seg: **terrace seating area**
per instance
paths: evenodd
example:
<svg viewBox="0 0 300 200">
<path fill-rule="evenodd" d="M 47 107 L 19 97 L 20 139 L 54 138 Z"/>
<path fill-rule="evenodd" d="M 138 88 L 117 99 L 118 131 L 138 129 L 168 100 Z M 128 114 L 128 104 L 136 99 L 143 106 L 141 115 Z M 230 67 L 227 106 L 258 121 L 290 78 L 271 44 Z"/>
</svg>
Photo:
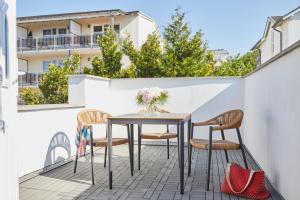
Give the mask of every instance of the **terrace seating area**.
<svg viewBox="0 0 300 200">
<path fill-rule="evenodd" d="M 98 148 L 95 152 L 95 162 L 94 166 L 95 174 L 95 185 L 91 185 L 91 173 L 89 155 L 80 158 L 78 163 L 76 175 L 73 172 L 74 162 L 70 162 L 53 170 L 43 173 L 26 181 L 20 183 L 20 200 L 39 200 L 74 199 L 83 200 L 116 199 L 122 200 L 129 199 L 133 200 L 144 199 L 165 199 L 163 200 L 172 199 L 211 200 L 230 199 L 245 199 L 220 193 L 220 188 L 223 181 L 226 165 L 226 160 L 224 151 L 220 150 L 213 151 L 212 156 L 212 165 L 210 185 L 210 191 L 206 191 L 207 157 L 207 151 L 194 149 L 192 156 L 191 176 L 187 177 L 187 170 L 185 170 L 185 192 L 182 196 L 179 191 L 179 173 L 176 141 L 170 147 L 170 158 L 166 160 L 166 143 L 163 145 L 142 145 L 141 169 L 137 170 L 137 162 L 135 163 L 135 169 L 133 177 L 130 174 L 130 163 L 128 157 L 128 145 L 123 145 L 114 147 L 113 157 L 114 167 L 114 187 L 110 191 L 108 187 L 108 171 L 103 167 L 104 148 Z M 229 160 L 243 165 L 243 159 L 240 151 L 228 151 Z M 271 195 L 270 199 L 282 199 L 267 181 L 266 185 Z M 252 158 L 248 153 L 246 155 L 248 163 L 252 169 L 260 169 Z M 135 148 L 136 161 L 137 159 L 137 144 Z M 187 168 L 187 159 L 185 162 L 185 168 Z"/>
</svg>

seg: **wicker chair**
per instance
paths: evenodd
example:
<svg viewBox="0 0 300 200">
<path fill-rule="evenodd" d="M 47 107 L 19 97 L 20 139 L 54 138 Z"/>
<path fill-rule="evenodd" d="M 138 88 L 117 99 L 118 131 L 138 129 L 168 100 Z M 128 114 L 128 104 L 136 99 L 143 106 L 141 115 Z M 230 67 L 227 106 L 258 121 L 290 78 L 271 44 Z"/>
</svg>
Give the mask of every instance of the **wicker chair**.
<svg viewBox="0 0 300 200">
<path fill-rule="evenodd" d="M 159 140 L 167 139 L 167 159 L 169 159 L 169 140 L 173 138 L 178 138 L 178 130 L 177 129 L 177 133 L 170 133 L 169 129 L 169 125 L 167 123 L 166 128 L 166 132 L 158 133 L 143 133 L 142 130 L 142 126 L 141 123 L 138 127 L 138 168 L 140 171 L 140 165 L 141 147 L 141 143 L 142 139 Z M 168 111 L 161 109 L 158 111 L 161 113 L 169 113 Z M 177 140 L 177 145 L 178 143 L 178 139 Z"/>
<path fill-rule="evenodd" d="M 91 159 L 92 181 L 93 186 L 94 184 L 94 168 L 93 170 L 94 154 L 93 147 L 105 147 L 104 167 L 106 167 L 107 149 L 107 130 L 106 133 L 106 137 L 104 138 L 93 138 L 93 129 L 92 125 L 96 125 L 107 124 L 107 118 L 111 116 L 110 114 L 94 109 L 88 109 L 80 112 L 77 117 L 77 121 L 90 130 L 90 140 L 85 144 L 90 146 Z M 129 144 L 129 148 L 130 164 L 131 162 L 131 150 L 129 140 L 126 138 L 112 138 L 112 146 L 115 146 L 124 144 L 128 143 Z M 76 156 L 74 168 L 74 173 L 76 173 L 77 163 L 78 159 L 78 155 L 76 151 Z M 128 138 L 130 137 L 129 130 L 129 126 L 127 126 L 127 130 Z M 132 171 L 132 165 L 131 167 L 131 173 Z M 85 154 L 85 149 L 84 151 L 84 156 Z"/>
<path fill-rule="evenodd" d="M 192 127 L 191 134 L 189 137 L 189 150 L 188 154 L 189 159 L 188 164 L 188 176 L 190 175 L 191 169 L 191 160 L 192 148 L 203 149 L 208 150 L 208 166 L 207 171 L 208 169 L 207 177 L 206 190 L 209 190 L 210 176 L 211 162 L 212 150 L 224 150 L 227 163 L 229 162 L 227 150 L 236 150 L 241 149 L 242 154 L 244 162 L 246 168 L 248 168 L 243 144 L 239 128 L 240 128 L 242 122 L 243 116 L 243 110 L 230 110 L 211 119 L 207 121 L 203 122 L 196 122 L 192 123 Z M 209 126 L 209 140 L 199 139 L 193 139 L 193 131 L 195 126 Z M 236 129 L 239 142 L 240 143 L 236 143 L 226 140 L 225 139 L 224 131 L 229 129 Z M 213 140 L 212 137 L 213 131 L 221 131 L 222 140 Z"/>
</svg>

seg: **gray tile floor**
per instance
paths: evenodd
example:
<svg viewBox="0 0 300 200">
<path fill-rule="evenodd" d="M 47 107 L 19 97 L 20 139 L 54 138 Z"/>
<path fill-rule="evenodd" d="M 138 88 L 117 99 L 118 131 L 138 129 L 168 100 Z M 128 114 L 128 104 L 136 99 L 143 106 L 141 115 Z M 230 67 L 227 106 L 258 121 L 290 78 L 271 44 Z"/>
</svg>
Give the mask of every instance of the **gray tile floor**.
<svg viewBox="0 0 300 200">
<path fill-rule="evenodd" d="M 214 151 L 212 168 L 211 189 L 209 192 L 205 191 L 206 169 L 206 164 L 207 152 L 199 150 L 193 151 L 192 168 L 191 177 L 187 177 L 187 161 L 185 164 L 185 195 L 179 194 L 179 174 L 177 158 L 177 146 L 170 146 L 170 159 L 167 161 L 166 146 L 142 146 L 141 167 L 140 171 L 137 170 L 137 159 L 135 156 L 135 169 L 133 178 L 130 174 L 127 144 L 113 148 L 113 165 L 114 173 L 113 190 L 108 190 L 108 172 L 103 166 L 103 149 L 98 149 L 95 153 L 95 185 L 91 186 L 91 176 L 89 156 L 80 158 L 76 174 L 73 174 L 74 161 L 65 165 L 26 181 L 20 184 L 20 200 L 58 200 L 76 199 L 81 200 L 116 199 L 120 200 L 127 199 L 165 199 L 195 199 L 199 200 L 210 199 L 243 199 L 223 194 L 220 191 L 220 187 L 223 181 L 226 164 L 224 151 Z M 242 160 L 240 152 L 236 151 L 229 151 L 230 161 L 242 164 Z M 248 154 L 247 156 L 248 161 L 252 169 L 258 169 L 258 167 Z M 271 191 L 272 195 L 271 199 L 281 199 L 276 193 L 267 183 L 267 188 Z"/>
</svg>

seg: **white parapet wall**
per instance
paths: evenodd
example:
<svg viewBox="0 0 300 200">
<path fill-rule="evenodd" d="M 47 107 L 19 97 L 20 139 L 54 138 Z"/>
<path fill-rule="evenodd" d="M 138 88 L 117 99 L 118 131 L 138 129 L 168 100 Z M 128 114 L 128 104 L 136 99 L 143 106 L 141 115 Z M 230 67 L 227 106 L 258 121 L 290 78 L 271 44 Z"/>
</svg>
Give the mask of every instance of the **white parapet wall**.
<svg viewBox="0 0 300 200">
<path fill-rule="evenodd" d="M 244 99 L 245 105 L 244 109 L 246 114 L 244 121 L 244 142 L 258 163 L 265 171 L 271 182 L 284 197 L 285 199 L 292 200 L 299 199 L 300 195 L 299 187 L 300 173 L 300 161 L 299 157 L 300 153 L 300 147 L 299 143 L 300 139 L 300 95 L 299 91 L 300 85 L 300 81 L 299 77 L 300 71 L 300 43 L 298 43 L 269 62 L 263 68 L 245 78 L 245 95 Z"/>
<path fill-rule="evenodd" d="M 76 129 L 76 119 L 77 113 L 84 108 L 84 106 L 76 105 L 41 105 L 37 106 L 19 106 L 16 122 L 19 131 L 18 134 L 18 143 L 16 149 L 18 149 L 19 177 L 23 176 L 27 174 L 41 169 L 46 170 L 46 168 L 58 162 L 69 159 L 76 153 L 75 143 Z"/>
<path fill-rule="evenodd" d="M 168 102 L 163 108 L 172 112 L 179 112 L 192 113 L 192 120 L 197 121 L 206 120 L 225 111 L 232 109 L 243 108 L 243 80 L 240 78 L 158 78 L 136 79 L 114 79 L 110 80 L 86 75 L 69 76 L 69 103 L 74 104 L 83 104 L 88 108 L 92 108 L 99 109 L 114 115 L 130 113 L 136 113 L 143 107 L 137 106 L 135 98 L 138 90 L 147 87 L 158 87 L 168 90 L 170 97 Z M 208 127 L 203 128 L 197 128 L 195 135 L 204 137 L 208 137 Z M 114 137 L 126 136 L 125 132 L 119 129 L 114 132 Z M 147 126 L 144 130 L 149 131 L 157 130 L 161 127 Z M 229 134 L 229 137 L 235 140 L 237 135 Z M 175 132 L 175 126 L 170 129 Z M 105 132 L 102 129 L 102 137 Z"/>
</svg>

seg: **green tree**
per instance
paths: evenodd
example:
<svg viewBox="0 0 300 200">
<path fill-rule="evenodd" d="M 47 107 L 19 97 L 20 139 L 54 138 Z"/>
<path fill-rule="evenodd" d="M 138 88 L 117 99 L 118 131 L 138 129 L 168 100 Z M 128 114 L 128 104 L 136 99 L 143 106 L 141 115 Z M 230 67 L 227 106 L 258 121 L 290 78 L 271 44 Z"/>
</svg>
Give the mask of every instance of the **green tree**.
<svg viewBox="0 0 300 200">
<path fill-rule="evenodd" d="M 171 17 L 171 22 L 165 27 L 164 34 L 164 53 L 163 64 L 166 77 L 167 76 L 175 77 L 208 76 L 212 74 L 213 72 L 215 62 L 213 58 L 213 54 L 207 49 L 207 44 L 203 42 L 202 33 L 199 31 L 192 35 L 187 23 L 185 21 L 185 13 L 178 8 L 175 12 Z"/>
<path fill-rule="evenodd" d="M 44 103 L 47 104 L 54 104 L 67 103 L 68 99 L 68 80 L 67 75 L 77 73 L 80 62 L 80 56 L 78 53 L 74 53 L 68 58 L 70 59 L 65 60 L 63 66 L 58 66 L 51 64 L 49 66 L 49 71 L 44 74 L 42 79 L 39 85 L 39 91 L 30 88 L 24 89 L 20 92 L 20 96 L 23 101 L 27 104 L 31 105 Z"/>
<path fill-rule="evenodd" d="M 226 61 L 222 62 L 221 67 L 220 67 L 216 69 L 214 74 L 217 76 L 244 76 L 249 73 L 253 71 L 256 67 L 256 65 L 257 51 L 251 51 L 253 52 L 249 52 L 243 55 L 242 56 L 238 54 L 238 55 L 231 57 L 229 57 Z"/>
<path fill-rule="evenodd" d="M 68 99 L 68 80 L 67 76 L 70 72 L 71 71 L 69 68 L 65 67 L 58 67 L 56 66 L 51 64 L 47 73 L 44 74 L 42 79 L 39 85 L 39 89 L 40 89 L 43 95 L 45 103 L 52 104 L 54 104 L 67 103 Z"/>
<path fill-rule="evenodd" d="M 74 74 L 78 73 L 78 71 L 80 63 L 80 54 L 75 52 L 72 54 L 71 54 L 69 58 L 64 61 L 64 65 L 63 67 L 70 72 L 67 73 Z"/>
<path fill-rule="evenodd" d="M 97 38 L 97 42 L 101 50 L 102 54 L 103 55 L 93 57 L 92 62 L 92 69 L 90 70 L 86 68 L 84 69 L 84 73 L 86 73 L 94 75 L 103 77 L 114 78 L 118 77 L 120 69 L 121 69 L 121 60 L 123 55 L 118 44 L 116 32 L 112 29 L 108 29 L 105 33 Z"/>
<path fill-rule="evenodd" d="M 160 43 L 159 36 L 155 33 L 153 33 L 148 35 L 147 39 L 143 45 L 142 45 L 140 50 L 136 49 L 133 44 L 132 40 L 128 37 L 123 41 L 122 45 L 124 54 L 128 56 L 129 57 L 132 64 L 131 69 L 135 69 L 135 75 L 138 77 L 145 77 L 143 78 L 152 77 L 159 77 L 163 76 L 162 67 L 162 52 L 160 47 Z"/>
</svg>

